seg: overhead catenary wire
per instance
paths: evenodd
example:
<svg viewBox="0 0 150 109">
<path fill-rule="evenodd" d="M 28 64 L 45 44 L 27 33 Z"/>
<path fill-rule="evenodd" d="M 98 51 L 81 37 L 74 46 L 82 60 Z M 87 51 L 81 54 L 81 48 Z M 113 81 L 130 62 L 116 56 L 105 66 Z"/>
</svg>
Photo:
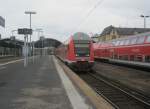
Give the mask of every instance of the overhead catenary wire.
<svg viewBox="0 0 150 109">
<path fill-rule="evenodd" d="M 99 1 L 95 3 L 95 5 L 91 8 L 90 9 L 87 13 L 83 19 L 84 20 L 80 20 L 82 21 L 78 24 L 77 23 L 77 27 L 76 25 L 72 30 L 73 31 L 69 33 L 72 35 L 76 32 L 80 30 L 79 29 L 81 26 L 88 18 L 96 8 L 102 4 L 105 0 L 99 0 Z M 99 33 L 100 28 L 99 30 L 99 28 L 97 24 L 96 26 Z M 92 1 L 87 0 L 90 2 Z M 64 33 L 64 35 L 65 35 L 65 34 Z"/>
<path fill-rule="evenodd" d="M 79 24 L 80 25 L 78 25 L 76 30 L 79 30 L 83 23 L 86 22 L 86 21 L 88 18 L 97 7 L 101 5 L 104 1 L 105 0 L 100 0 L 94 5 L 95 6 L 91 8 L 88 12 L 85 17 Z M 98 26 L 96 27 L 98 28 Z M 98 29 L 98 30 L 99 30 L 100 29 Z"/>
</svg>

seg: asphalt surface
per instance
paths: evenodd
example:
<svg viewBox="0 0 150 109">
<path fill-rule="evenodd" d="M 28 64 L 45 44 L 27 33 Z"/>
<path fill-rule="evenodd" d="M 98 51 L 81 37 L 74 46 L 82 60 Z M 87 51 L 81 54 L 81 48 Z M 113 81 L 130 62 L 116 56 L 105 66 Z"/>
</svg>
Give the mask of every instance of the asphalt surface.
<svg viewBox="0 0 150 109">
<path fill-rule="evenodd" d="M 72 109 L 72 107 L 66 93 L 63 85 L 62 84 L 55 67 L 51 56 L 46 56 L 44 57 L 40 57 L 35 59 L 35 63 L 34 64 L 30 63 L 25 69 L 23 66 L 23 61 L 18 62 L 10 64 L 4 66 L 0 66 L 0 109 Z"/>
</svg>

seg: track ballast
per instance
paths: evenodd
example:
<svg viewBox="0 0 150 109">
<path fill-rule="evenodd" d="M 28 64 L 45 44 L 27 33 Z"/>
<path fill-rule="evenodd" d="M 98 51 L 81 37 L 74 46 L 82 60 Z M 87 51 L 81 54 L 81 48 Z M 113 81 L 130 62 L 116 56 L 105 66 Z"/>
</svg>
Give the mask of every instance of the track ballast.
<svg viewBox="0 0 150 109">
<path fill-rule="evenodd" d="M 102 96 L 109 102 L 117 109 L 150 109 L 150 104 L 147 99 L 143 97 L 143 99 L 140 99 L 142 98 L 136 96 L 133 94 L 131 94 L 131 93 L 124 90 L 113 84 L 108 80 L 106 80 L 96 73 L 94 72 L 95 73 L 91 72 L 90 72 L 88 73 L 78 73 L 80 77 L 88 83 L 98 94 Z"/>
</svg>

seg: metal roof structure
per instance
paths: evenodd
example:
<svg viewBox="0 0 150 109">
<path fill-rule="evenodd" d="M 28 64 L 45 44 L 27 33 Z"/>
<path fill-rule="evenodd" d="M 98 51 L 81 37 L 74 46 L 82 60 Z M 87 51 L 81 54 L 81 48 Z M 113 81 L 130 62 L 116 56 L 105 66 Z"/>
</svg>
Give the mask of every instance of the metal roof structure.
<svg viewBox="0 0 150 109">
<path fill-rule="evenodd" d="M 23 46 L 23 43 L 24 45 L 23 41 L 15 39 L 16 40 L 12 40 L 9 38 L 4 38 L 6 39 L 1 39 L 0 42 L 0 46 L 2 47 L 15 48 L 13 47 L 20 48 Z"/>
<path fill-rule="evenodd" d="M 49 38 L 44 38 L 43 40 L 39 40 L 35 42 L 35 48 L 49 47 L 57 47 L 61 44 L 63 44 L 61 42 L 55 39 Z"/>
</svg>

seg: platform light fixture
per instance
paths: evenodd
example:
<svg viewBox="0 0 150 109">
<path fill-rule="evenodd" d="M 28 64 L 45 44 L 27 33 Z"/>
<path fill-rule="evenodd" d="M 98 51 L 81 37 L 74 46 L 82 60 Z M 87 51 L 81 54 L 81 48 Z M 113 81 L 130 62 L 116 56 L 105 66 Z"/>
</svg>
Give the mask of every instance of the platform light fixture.
<svg viewBox="0 0 150 109">
<path fill-rule="evenodd" d="M 144 15 L 139 16 L 143 18 L 144 18 L 144 28 L 146 28 L 146 18 L 149 18 L 150 16 Z"/>
</svg>

